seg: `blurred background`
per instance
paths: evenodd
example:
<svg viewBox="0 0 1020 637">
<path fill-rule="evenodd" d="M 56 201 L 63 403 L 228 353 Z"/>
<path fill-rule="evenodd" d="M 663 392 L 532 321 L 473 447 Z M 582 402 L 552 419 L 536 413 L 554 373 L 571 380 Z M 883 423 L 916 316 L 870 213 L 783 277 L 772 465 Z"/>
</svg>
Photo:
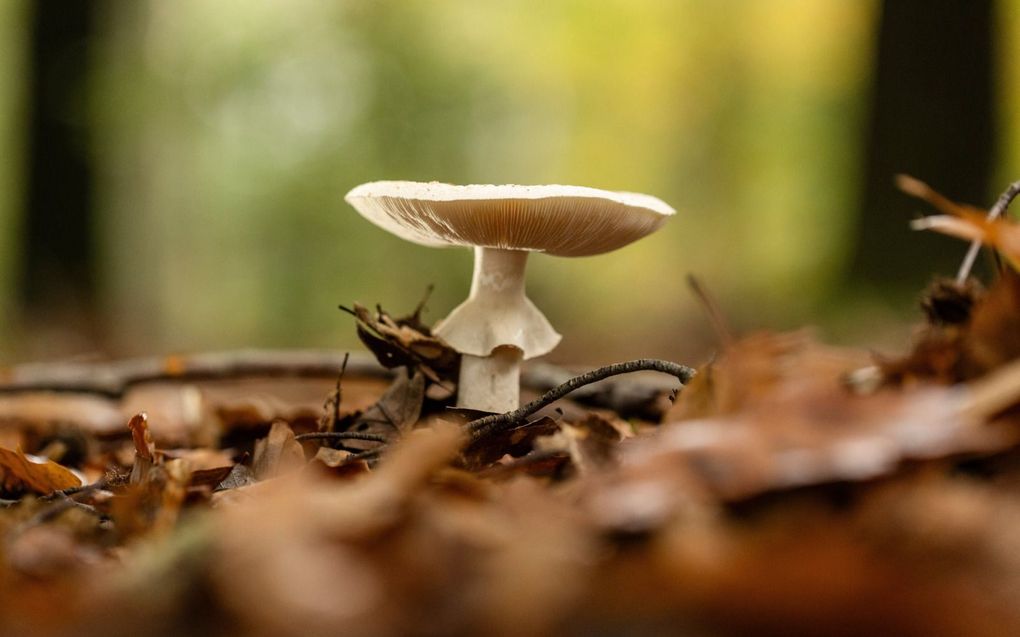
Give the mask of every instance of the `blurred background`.
<svg viewBox="0 0 1020 637">
<path fill-rule="evenodd" d="M 909 172 L 956 199 L 987 207 L 1020 172 L 1020 0 L 981 1 L 751 0 L 736 2 L 641 0 L 386 1 L 372 0 L 123 0 L 59 2 L 0 1 L 0 363 L 79 356 L 151 354 L 245 347 L 355 347 L 353 323 L 336 305 L 377 302 L 396 314 L 413 309 L 429 284 L 436 284 L 425 319 L 438 320 L 466 295 L 472 263 L 468 250 L 423 248 L 398 240 L 360 218 L 342 198 L 357 183 L 381 179 L 436 180 L 457 183 L 565 183 L 656 194 L 679 211 L 661 232 L 613 254 L 577 260 L 537 256 L 529 262 L 529 295 L 566 337 L 551 360 L 593 362 L 649 355 L 690 360 L 714 348 L 714 339 L 684 279 L 690 271 L 702 278 L 737 329 L 818 325 L 829 339 L 877 346 L 902 344 L 920 288 L 936 273 L 953 273 L 966 248 L 961 242 L 909 232 L 908 221 L 927 209 L 892 188 L 894 173 Z"/>
</svg>

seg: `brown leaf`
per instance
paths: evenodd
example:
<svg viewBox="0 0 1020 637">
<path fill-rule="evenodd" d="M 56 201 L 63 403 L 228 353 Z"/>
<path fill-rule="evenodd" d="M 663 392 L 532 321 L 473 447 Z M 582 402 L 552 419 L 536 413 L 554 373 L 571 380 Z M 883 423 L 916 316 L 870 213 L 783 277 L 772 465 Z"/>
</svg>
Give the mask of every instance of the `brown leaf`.
<svg viewBox="0 0 1020 637">
<path fill-rule="evenodd" d="M 3 483 L 6 489 L 20 484 L 36 493 L 45 494 L 60 490 L 81 486 L 82 482 L 72 471 L 50 460 L 39 458 L 30 458 L 19 449 L 13 450 L 0 447 L 0 469 L 2 469 Z"/>
<path fill-rule="evenodd" d="M 395 320 L 378 306 L 374 314 L 364 306 L 354 303 L 350 313 L 356 317 L 358 337 L 386 368 L 404 366 L 418 367 L 431 381 L 453 380 L 456 376 L 460 356 L 448 344 L 436 337 L 420 322 L 420 308 L 410 317 Z"/>
<path fill-rule="evenodd" d="M 912 227 L 916 229 L 933 230 L 940 233 L 970 241 L 979 241 L 996 249 L 1010 262 L 1014 269 L 1020 269 L 1020 224 L 1008 218 L 988 219 L 984 212 L 958 212 L 955 216 L 939 215 L 924 217 L 913 222 Z"/>
<path fill-rule="evenodd" d="M 352 423 L 351 431 L 363 433 L 376 433 L 390 437 L 394 437 L 413 428 L 421 416 L 425 393 L 425 378 L 422 372 L 416 369 L 410 377 L 406 368 L 402 368 L 397 371 L 393 382 L 376 404 L 368 409 Z M 364 449 L 377 444 L 351 440 L 344 444 L 353 449 Z"/>
<path fill-rule="evenodd" d="M 251 485 L 257 482 L 250 469 L 242 464 L 236 464 L 229 473 L 217 486 L 217 490 L 226 490 L 235 489 Z"/>
<path fill-rule="evenodd" d="M 789 392 L 808 393 L 818 390 L 840 390 L 842 375 L 870 363 L 872 359 L 867 352 L 829 346 L 817 342 L 809 329 L 783 333 L 761 332 L 751 334 L 734 342 L 722 352 L 716 360 L 703 367 L 682 391 L 664 421 L 671 421 L 735 413 L 756 402 L 787 396 Z"/>
<path fill-rule="evenodd" d="M 536 438 L 555 434 L 559 429 L 557 422 L 552 417 L 544 416 L 518 427 L 479 439 L 469 446 L 462 454 L 466 466 L 476 470 L 487 466 L 506 456 L 513 458 L 520 458 L 533 451 Z"/>
<path fill-rule="evenodd" d="M 305 461 L 303 449 L 300 443 L 295 440 L 295 434 L 287 423 L 278 420 L 274 422 L 268 436 L 258 441 L 253 454 L 252 471 L 257 480 L 263 480 L 287 473 L 304 466 Z"/>
<path fill-rule="evenodd" d="M 721 355 L 700 385 L 692 383 L 683 394 L 674 414 L 676 422 L 667 423 L 656 436 L 634 441 L 624 456 L 624 464 L 651 462 L 644 474 L 669 473 L 669 467 L 681 465 L 707 489 L 723 499 L 743 498 L 765 491 L 829 482 L 868 480 L 895 472 L 904 461 L 1007 448 L 1016 436 L 1010 431 L 980 427 L 966 412 L 968 406 L 961 392 L 939 387 L 927 387 L 909 392 L 882 392 L 864 397 L 847 392 L 841 379 L 864 354 L 824 347 L 801 334 L 774 335 L 760 334 L 737 341 Z M 650 459 L 659 453 L 661 462 Z"/>
<path fill-rule="evenodd" d="M 202 487 L 214 488 L 221 484 L 229 476 L 233 469 L 233 466 L 226 466 L 192 470 L 190 475 L 189 488 Z"/>
<path fill-rule="evenodd" d="M 324 467 L 334 476 L 349 477 L 362 474 L 369 472 L 369 464 L 364 460 L 351 461 L 352 452 L 326 447 L 320 447 L 317 452 L 314 461 Z"/>
</svg>

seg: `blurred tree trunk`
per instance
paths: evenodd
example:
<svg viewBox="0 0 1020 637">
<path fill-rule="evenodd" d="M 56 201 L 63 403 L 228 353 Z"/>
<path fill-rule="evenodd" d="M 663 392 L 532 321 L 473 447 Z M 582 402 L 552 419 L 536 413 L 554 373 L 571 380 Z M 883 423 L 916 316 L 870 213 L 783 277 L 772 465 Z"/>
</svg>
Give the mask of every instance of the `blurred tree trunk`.
<svg viewBox="0 0 1020 637">
<path fill-rule="evenodd" d="M 927 207 L 898 192 L 893 185 L 893 175 L 903 172 L 924 180 L 952 199 L 987 207 L 995 199 L 997 186 L 990 183 L 995 149 L 996 115 L 994 81 L 996 75 L 992 0 L 889 0 L 882 2 L 865 158 L 865 166 L 851 283 L 893 294 L 922 286 L 933 273 L 954 273 L 966 249 L 962 243 L 910 231 L 908 223 Z"/>
<path fill-rule="evenodd" d="M 27 322 L 34 328 L 39 320 L 55 325 L 58 320 L 68 328 L 79 329 L 90 324 L 95 290 L 93 235 L 92 178 L 88 149 L 87 77 L 95 2 L 88 0 L 77 0 L 73 2 L 35 2 L 32 7 L 28 68 L 31 76 L 27 98 L 27 111 L 29 115 L 26 213 L 21 228 L 22 259 L 19 288 Z"/>
</svg>

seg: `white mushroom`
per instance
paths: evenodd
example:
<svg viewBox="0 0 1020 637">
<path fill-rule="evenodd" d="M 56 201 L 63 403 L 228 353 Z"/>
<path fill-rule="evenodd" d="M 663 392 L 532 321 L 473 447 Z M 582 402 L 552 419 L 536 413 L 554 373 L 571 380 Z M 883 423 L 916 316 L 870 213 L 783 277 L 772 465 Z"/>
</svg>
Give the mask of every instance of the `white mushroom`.
<svg viewBox="0 0 1020 637">
<path fill-rule="evenodd" d="M 588 256 L 616 250 L 658 229 L 675 211 L 659 199 L 646 195 L 573 186 L 467 185 L 390 181 L 363 184 L 348 192 L 346 199 L 362 216 L 399 237 L 425 246 L 471 246 L 476 254 L 470 297 L 438 324 L 435 332 L 462 355 L 457 406 L 492 412 L 515 410 L 519 402 L 519 362 L 548 353 L 557 345 L 561 337 L 525 294 L 525 269 L 529 251 L 562 256 Z"/>
</svg>

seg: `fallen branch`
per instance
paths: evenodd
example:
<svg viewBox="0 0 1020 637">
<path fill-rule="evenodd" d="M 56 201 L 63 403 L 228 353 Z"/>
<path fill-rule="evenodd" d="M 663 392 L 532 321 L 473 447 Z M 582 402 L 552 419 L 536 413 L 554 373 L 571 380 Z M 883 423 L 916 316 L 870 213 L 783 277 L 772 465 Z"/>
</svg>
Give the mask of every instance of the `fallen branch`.
<svg viewBox="0 0 1020 637">
<path fill-rule="evenodd" d="M 467 426 L 474 442 L 486 436 L 506 430 L 524 422 L 528 416 L 579 388 L 617 375 L 640 371 L 656 371 L 675 376 L 683 385 L 697 373 L 692 368 L 673 362 L 656 359 L 639 359 L 626 362 L 613 364 L 590 371 L 573 378 L 548 391 L 539 398 L 511 412 L 486 416 L 469 422 Z"/>
<path fill-rule="evenodd" d="M 248 378 L 335 378 L 347 355 L 341 352 L 313 350 L 243 350 L 239 351 L 135 359 L 105 363 L 85 363 L 71 362 L 21 365 L 0 371 L 0 395 L 33 392 L 75 393 L 96 395 L 118 400 L 133 386 L 156 382 L 190 382 L 208 380 L 228 380 Z M 368 356 L 352 357 L 349 367 L 355 374 L 383 378 L 391 375 Z"/>
</svg>

